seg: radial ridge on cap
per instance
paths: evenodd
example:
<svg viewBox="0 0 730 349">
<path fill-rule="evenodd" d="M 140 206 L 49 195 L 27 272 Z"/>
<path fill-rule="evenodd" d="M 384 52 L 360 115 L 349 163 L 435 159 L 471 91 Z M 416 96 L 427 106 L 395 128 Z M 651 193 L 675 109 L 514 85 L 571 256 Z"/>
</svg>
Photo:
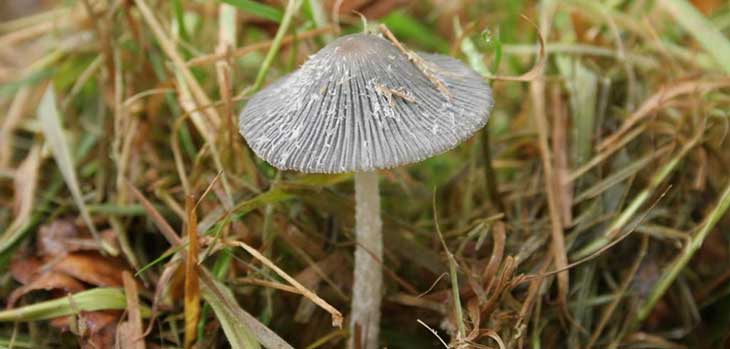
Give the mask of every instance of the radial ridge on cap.
<svg viewBox="0 0 730 349">
<path fill-rule="evenodd" d="M 490 88 L 478 74 L 457 60 L 443 55 L 418 53 L 430 78 L 405 54 L 389 41 L 375 34 L 353 34 L 338 38 L 312 56 L 296 71 L 276 81 L 252 97 L 240 115 L 239 125 L 241 133 L 257 155 L 278 169 L 314 173 L 333 173 L 366 171 L 394 167 L 420 161 L 454 148 L 486 124 L 493 102 Z M 435 81 L 446 87 L 446 94 Z"/>
</svg>

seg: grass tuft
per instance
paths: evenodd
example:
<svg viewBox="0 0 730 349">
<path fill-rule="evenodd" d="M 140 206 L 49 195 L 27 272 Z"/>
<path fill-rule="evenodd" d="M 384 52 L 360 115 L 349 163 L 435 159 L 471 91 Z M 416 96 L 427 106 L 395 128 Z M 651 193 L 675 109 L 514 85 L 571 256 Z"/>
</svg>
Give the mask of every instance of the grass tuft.
<svg viewBox="0 0 730 349">
<path fill-rule="evenodd" d="M 714 0 L 600 1 L 585 0 L 487 1 L 295 0 L 283 1 L 5 1 L 0 1 L 0 207 L 0 307 L 13 306 L 0 312 L 0 347 L 25 348 L 123 347 L 270 348 L 344 348 L 351 333 L 336 326 L 347 321 L 351 294 L 354 215 L 352 174 L 310 175 L 278 171 L 256 157 L 238 133 L 238 115 L 253 93 L 296 69 L 336 35 L 386 26 L 404 50 L 449 53 L 482 75 L 493 90 L 495 104 L 488 127 L 452 151 L 413 165 L 380 171 L 384 238 L 384 292 L 381 346 L 392 348 L 722 348 L 730 344 L 730 121 L 730 5 Z"/>
</svg>

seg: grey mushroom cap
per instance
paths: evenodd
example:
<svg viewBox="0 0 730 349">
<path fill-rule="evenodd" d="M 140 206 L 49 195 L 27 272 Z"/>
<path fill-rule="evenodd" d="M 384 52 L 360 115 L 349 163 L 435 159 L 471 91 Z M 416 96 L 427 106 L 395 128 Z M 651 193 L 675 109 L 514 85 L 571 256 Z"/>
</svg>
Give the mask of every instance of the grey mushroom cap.
<svg viewBox="0 0 730 349">
<path fill-rule="evenodd" d="M 311 173 L 334 173 L 368 171 L 399 166 L 420 161 L 454 148 L 486 124 L 493 102 L 490 88 L 478 74 L 457 60 L 443 55 L 419 53 L 424 63 L 421 67 L 389 41 L 375 34 L 352 34 L 336 39 L 315 54 L 298 70 L 278 80 L 252 97 L 240 115 L 239 125 L 241 133 L 256 154 L 276 168 Z"/>
</svg>

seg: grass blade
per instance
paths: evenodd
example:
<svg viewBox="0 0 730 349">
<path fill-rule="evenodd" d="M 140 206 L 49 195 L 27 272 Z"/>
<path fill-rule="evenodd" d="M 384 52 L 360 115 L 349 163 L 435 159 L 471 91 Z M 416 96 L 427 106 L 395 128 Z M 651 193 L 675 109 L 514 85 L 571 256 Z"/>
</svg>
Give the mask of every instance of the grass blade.
<svg viewBox="0 0 730 349">
<path fill-rule="evenodd" d="M 216 315 L 232 348 L 235 349 L 241 349 L 260 348 L 259 343 L 263 344 L 265 348 L 288 349 L 293 349 L 293 347 L 287 343 L 255 318 L 239 307 L 230 290 L 218 282 L 206 270 L 201 270 L 200 276 L 202 284 L 201 285 L 202 296 L 211 307 Z"/>
<path fill-rule="evenodd" d="M 594 137 L 593 133 L 595 128 L 595 115 L 598 87 L 598 76 L 579 61 L 563 55 L 556 56 L 556 64 L 560 73 L 564 78 L 566 90 L 569 92 L 569 97 L 573 126 L 572 132 L 573 155 L 573 164 L 578 166 L 582 165 L 590 158 L 593 148 L 592 144 Z"/>
<path fill-rule="evenodd" d="M 302 3 L 302 0 L 289 0 L 285 12 L 275 36 L 272 42 L 272 44 L 264 60 L 258 73 L 251 91 L 254 92 L 261 88 L 267 73 L 277 55 L 282 42 L 283 37 L 288 30 L 290 24 L 295 13 L 297 13 Z"/>
<path fill-rule="evenodd" d="M 198 247 L 197 224 L 197 217 L 195 209 L 195 201 L 193 196 L 186 196 L 187 225 L 188 247 L 188 252 L 186 256 L 185 271 L 184 297 L 185 317 L 185 348 L 193 348 L 195 344 L 197 332 L 197 326 L 200 316 L 200 292 L 198 270 L 197 265 Z"/>
<path fill-rule="evenodd" d="M 650 199 L 654 192 L 665 179 L 676 170 L 683 159 L 700 141 L 701 134 L 692 139 L 682 146 L 678 153 L 663 166 L 653 175 L 647 187 L 637 194 L 631 202 L 626 208 L 613 222 L 606 230 L 604 234 L 591 242 L 573 255 L 571 259 L 578 260 L 590 255 L 604 247 L 620 234 L 621 230 L 627 225 L 642 206 Z"/>
<path fill-rule="evenodd" d="M 59 113 L 56 104 L 56 99 L 53 87 L 51 84 L 44 94 L 38 109 L 38 116 L 47 144 L 50 149 L 62 175 L 74 200 L 83 220 L 99 246 L 99 249 L 113 255 L 118 254 L 115 249 L 102 241 L 99 237 L 99 233 L 93 223 L 88 209 L 83 199 L 73 160 L 66 140 L 64 136 Z"/>
<path fill-rule="evenodd" d="M 279 23 L 281 22 L 284 16 L 281 10 L 267 5 L 262 3 L 250 0 L 220 0 L 223 2 L 229 4 L 238 8 L 242 11 L 249 13 L 255 16 L 273 21 Z"/>
<path fill-rule="evenodd" d="M 382 22 L 398 37 L 406 40 L 410 40 L 414 41 L 428 49 L 443 52 L 448 52 L 449 46 L 448 42 L 444 41 L 440 36 L 435 34 L 430 28 L 406 13 L 401 11 L 397 11 L 391 13 L 382 19 Z"/>
<path fill-rule="evenodd" d="M 210 305 L 221 324 L 229 343 L 233 349 L 255 349 L 260 347 L 259 342 L 267 348 L 286 349 L 292 348 L 289 344 L 260 322 L 241 308 L 237 303 L 230 290 L 216 281 L 206 269 L 197 267 L 200 280 L 200 293 L 206 303 Z M 158 228 L 162 231 L 164 236 L 172 246 L 178 248 L 182 246 L 182 242 L 173 229 L 152 204 L 147 201 L 143 194 L 130 183 L 128 183 L 133 195 L 140 201 Z"/>
<path fill-rule="evenodd" d="M 659 2 L 662 7 L 673 16 L 675 20 L 691 34 L 709 54 L 713 56 L 716 61 L 726 73 L 730 73 L 730 40 L 714 27 L 712 23 L 695 8 L 692 4 L 685 0 L 664 0 Z"/>
<path fill-rule="evenodd" d="M 714 209 L 708 215 L 700 230 L 695 235 L 691 237 L 681 253 L 671 265 L 667 267 L 649 296 L 647 301 L 642 305 L 638 312 L 634 323 L 638 324 L 647 318 L 660 298 L 664 295 L 667 290 L 697 251 L 702 245 L 709 234 L 720 220 L 730 208 L 730 182 L 728 182 Z"/>
<path fill-rule="evenodd" d="M 460 343 L 466 339 L 466 331 L 463 314 L 462 305 L 460 297 L 460 291 L 458 282 L 457 263 L 455 258 L 448 248 L 445 241 L 439 225 L 437 208 L 436 203 L 436 190 L 434 190 L 432 204 L 434 224 L 435 229 L 442 247 L 447 256 L 449 265 L 449 276 L 451 284 L 451 288 L 456 321 L 458 329 L 456 341 Z"/>
<path fill-rule="evenodd" d="M 8 310 L 0 311 L 0 322 L 31 321 L 43 320 L 76 314 L 81 311 L 115 310 L 121 310 L 125 309 L 127 305 L 126 298 L 121 289 L 115 288 L 97 288 L 81 292 L 69 296 Z M 150 312 L 148 308 L 144 307 L 140 307 L 142 316 L 149 316 Z"/>
<path fill-rule="evenodd" d="M 282 270 L 270 260 L 263 255 L 257 250 L 243 242 L 237 241 L 231 243 L 232 245 L 240 247 L 250 254 L 269 268 L 273 270 L 281 277 L 291 284 L 294 287 L 305 297 L 323 309 L 330 313 L 332 320 L 332 325 L 336 327 L 342 327 L 343 317 L 339 311 L 304 286 L 295 279 Z"/>
</svg>

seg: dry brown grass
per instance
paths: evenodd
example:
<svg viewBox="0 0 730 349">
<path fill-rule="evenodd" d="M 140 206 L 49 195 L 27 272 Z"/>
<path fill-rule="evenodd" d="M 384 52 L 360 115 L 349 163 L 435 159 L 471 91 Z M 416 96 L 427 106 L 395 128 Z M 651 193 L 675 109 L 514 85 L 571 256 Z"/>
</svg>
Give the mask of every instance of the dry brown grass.
<svg viewBox="0 0 730 349">
<path fill-rule="evenodd" d="M 453 151 L 418 164 L 382 172 L 386 288 L 381 341 L 390 348 L 634 348 L 720 348 L 730 345 L 730 217 L 730 76 L 730 6 L 713 0 L 597 1 L 592 0 L 483 2 L 477 1 L 308 1 L 297 12 L 297 2 L 267 1 L 264 7 L 233 1 L 239 8 L 217 2 L 140 0 L 115 2 L 85 0 L 74 3 L 51 2 L 38 13 L 0 22 L 0 295 L 15 307 L 0 313 L 0 347 L 41 348 L 128 345 L 135 348 L 217 347 L 342 348 L 349 333 L 335 326 L 348 314 L 352 266 L 353 176 L 280 173 L 253 155 L 237 132 L 237 113 L 253 91 L 296 68 L 334 33 L 361 30 L 358 10 L 372 22 L 382 21 L 406 47 L 453 53 L 492 80 L 496 104 L 488 129 Z M 541 64 L 537 33 L 520 15 L 534 21 L 543 37 L 546 59 Z"/>
</svg>

